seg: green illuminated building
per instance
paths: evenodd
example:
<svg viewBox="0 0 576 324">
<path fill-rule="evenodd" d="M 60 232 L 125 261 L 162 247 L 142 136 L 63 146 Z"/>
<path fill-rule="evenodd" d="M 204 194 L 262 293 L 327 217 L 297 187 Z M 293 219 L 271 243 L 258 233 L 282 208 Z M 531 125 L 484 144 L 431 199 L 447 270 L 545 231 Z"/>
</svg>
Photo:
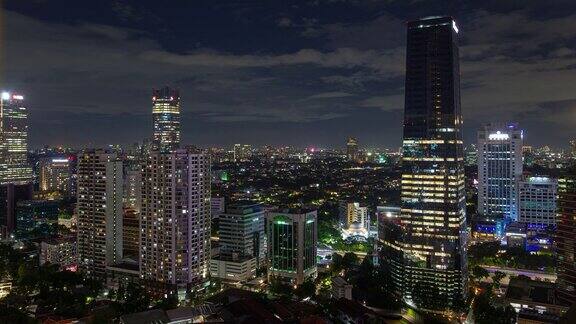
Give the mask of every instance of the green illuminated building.
<svg viewBox="0 0 576 324">
<path fill-rule="evenodd" d="M 293 285 L 298 285 L 304 282 L 307 278 L 316 276 L 317 272 L 316 264 L 317 224 L 317 212 L 308 210 L 284 210 L 280 212 L 270 212 L 267 218 L 268 236 L 269 269 L 268 273 L 269 277 L 274 277 Z"/>
</svg>

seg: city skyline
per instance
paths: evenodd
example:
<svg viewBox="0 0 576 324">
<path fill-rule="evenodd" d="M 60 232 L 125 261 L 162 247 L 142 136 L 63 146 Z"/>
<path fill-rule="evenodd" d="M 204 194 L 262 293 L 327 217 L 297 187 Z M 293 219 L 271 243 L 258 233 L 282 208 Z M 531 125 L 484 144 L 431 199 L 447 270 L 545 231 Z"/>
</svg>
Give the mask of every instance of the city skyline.
<svg viewBox="0 0 576 324">
<path fill-rule="evenodd" d="M 251 323 L 528 323 L 576 323 L 576 137 L 571 127 L 576 121 L 576 87 L 569 74 L 576 66 L 576 50 L 570 30 L 576 5 L 562 0 L 552 9 L 530 0 L 511 3 L 471 1 L 460 4 L 414 0 L 304 0 L 263 1 L 245 0 L 158 2 L 143 0 L 106 0 L 84 4 L 63 0 L 52 7 L 42 0 L 25 3 L 8 0 L 0 10 L 5 43 L 0 67 L 0 323 L 34 322 L 177 323 L 186 322 Z"/>
<path fill-rule="evenodd" d="M 19 91 L 26 96 L 30 115 L 30 145 L 37 148 L 45 144 L 84 147 L 104 146 L 113 142 L 127 144 L 140 141 L 149 134 L 149 92 L 154 88 L 169 85 L 180 89 L 182 96 L 182 143 L 202 145 L 232 145 L 235 141 L 254 144 L 341 146 L 342 140 L 352 135 L 367 146 L 399 147 L 401 142 L 402 96 L 403 92 L 404 22 L 412 18 L 438 13 L 453 15 L 465 36 L 462 43 L 462 104 L 464 108 L 464 144 L 473 143 L 476 131 L 482 124 L 495 121 L 493 114 L 499 112 L 499 119 L 520 122 L 526 131 L 526 144 L 568 147 L 575 89 L 570 79 L 570 69 L 576 62 L 570 40 L 574 4 L 560 0 L 554 8 L 543 7 L 535 2 L 512 4 L 481 3 L 474 1 L 454 7 L 444 3 L 352 1 L 312 1 L 289 5 L 224 2 L 220 4 L 177 5 L 171 13 L 157 8 L 150 2 L 111 2 L 110 6 L 88 5 L 82 9 L 65 1 L 53 5 L 7 1 L 3 15 L 8 30 L 19 30 L 18 35 L 6 33 L 3 81 L 5 89 Z M 37 55 L 23 55 L 38 44 L 42 47 L 43 60 L 36 60 Z M 222 132 L 214 132 L 219 127 L 236 134 L 234 141 Z M 190 12 L 198 12 L 196 20 L 185 19 Z M 114 96 L 101 95 L 112 91 Z"/>
</svg>

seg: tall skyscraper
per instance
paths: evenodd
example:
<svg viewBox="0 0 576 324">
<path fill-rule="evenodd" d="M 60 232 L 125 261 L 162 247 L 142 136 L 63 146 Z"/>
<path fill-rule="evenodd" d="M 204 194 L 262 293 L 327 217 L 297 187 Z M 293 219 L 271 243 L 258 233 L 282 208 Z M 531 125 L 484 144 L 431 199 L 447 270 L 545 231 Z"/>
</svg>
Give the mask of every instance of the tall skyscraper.
<svg viewBox="0 0 576 324">
<path fill-rule="evenodd" d="M 487 124 L 478 133 L 478 214 L 486 216 L 503 216 L 505 220 L 518 221 L 517 190 L 517 183 L 521 178 L 523 170 L 522 156 L 523 140 L 523 133 L 517 124 L 499 125 Z"/>
<path fill-rule="evenodd" d="M 32 171 L 27 161 L 28 139 L 28 116 L 27 109 L 24 105 L 24 97 L 19 94 L 3 92 L 0 98 L 0 184 L 8 184 L 6 183 L 21 184 L 30 183 L 32 180 Z"/>
<path fill-rule="evenodd" d="M 357 139 L 353 137 L 349 137 L 347 143 L 346 147 L 347 159 L 353 161 L 354 161 L 358 160 L 359 156 L 358 147 L 358 141 Z"/>
<path fill-rule="evenodd" d="M 27 144 L 28 134 L 27 109 L 24 105 L 24 96 L 14 93 L 2 92 L 0 96 L 0 239 L 6 238 L 12 234 L 16 227 L 16 206 L 19 201 L 32 199 L 32 171 L 27 161 Z"/>
<path fill-rule="evenodd" d="M 171 153 L 152 152 L 144 163 L 142 177 L 142 200 L 140 226 L 140 269 L 142 279 L 158 283 L 165 289 L 172 291 L 176 288 L 188 288 L 203 281 L 207 277 L 210 254 L 210 233 L 211 225 L 210 210 L 211 176 L 209 155 L 185 149 L 178 149 Z"/>
<path fill-rule="evenodd" d="M 263 206 L 260 204 L 245 202 L 228 205 L 225 212 L 220 214 L 219 219 L 219 236 L 220 252 L 218 256 L 211 259 L 210 266 L 210 271 L 212 276 L 221 278 L 226 280 L 243 281 L 247 280 L 256 275 L 256 269 L 260 267 L 266 256 L 265 245 L 265 212 Z"/>
<path fill-rule="evenodd" d="M 558 299 L 569 305 L 576 303 L 576 238 L 575 234 L 576 230 L 576 169 L 573 168 L 569 175 L 562 177 L 558 180 L 558 219 L 556 237 L 556 244 L 558 259 L 558 277 L 557 281 L 558 289 Z"/>
<path fill-rule="evenodd" d="M 285 210 L 278 212 L 270 212 L 267 218 L 268 234 L 268 252 L 270 264 L 268 274 L 269 277 L 274 277 L 284 282 L 294 285 L 300 285 L 308 278 L 314 278 L 317 274 L 316 258 L 317 254 L 316 246 L 317 244 L 317 212 L 308 210 Z"/>
<path fill-rule="evenodd" d="M 394 272 L 391 276 L 396 290 L 406 302 L 422 309 L 446 310 L 465 300 L 467 288 L 465 191 L 463 146 L 461 129 L 462 121 L 460 105 L 458 39 L 458 29 L 454 20 L 449 17 L 430 17 L 408 22 L 406 69 L 404 130 L 401 193 L 401 212 L 399 222 L 402 229 L 390 237 L 389 246 L 397 249 L 397 253 L 389 253 L 396 258 L 386 258 L 387 268 Z"/>
<path fill-rule="evenodd" d="M 95 278 L 104 278 L 106 273 L 106 266 L 120 261 L 122 257 L 123 227 L 123 208 L 122 189 L 123 182 L 122 161 L 118 159 L 117 155 L 103 150 L 87 150 L 79 156 L 78 171 L 77 205 L 78 215 L 77 226 L 79 269 L 83 271 L 89 276 Z"/>
<path fill-rule="evenodd" d="M 167 87 L 153 90 L 153 95 L 152 99 L 153 107 L 152 113 L 153 117 L 153 148 L 162 152 L 170 152 L 178 148 L 180 144 L 180 99 L 179 90 Z"/>
</svg>

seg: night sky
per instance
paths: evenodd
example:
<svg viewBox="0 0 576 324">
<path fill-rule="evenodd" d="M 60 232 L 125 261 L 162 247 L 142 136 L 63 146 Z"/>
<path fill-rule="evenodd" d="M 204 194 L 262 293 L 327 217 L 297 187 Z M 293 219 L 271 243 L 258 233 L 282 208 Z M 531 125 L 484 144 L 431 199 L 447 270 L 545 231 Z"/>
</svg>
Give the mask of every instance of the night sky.
<svg viewBox="0 0 576 324">
<path fill-rule="evenodd" d="M 67 145 L 78 147 L 133 143 L 151 135 L 151 88 L 170 84 L 181 89 L 183 142 L 202 146 L 241 143 L 341 147 L 348 136 L 357 136 L 362 146 L 398 147 L 401 142 L 406 21 L 428 15 L 452 15 L 460 26 L 461 84 L 466 144 L 473 142 L 478 125 L 491 121 L 518 121 L 525 130 L 527 144 L 566 147 L 569 139 L 576 137 L 576 1 L 484 0 L 478 1 L 380 0 L 208 0 L 119 1 L 99 0 L 4 0 L 2 18 L 2 84 L 4 89 L 21 91 L 30 110 L 30 146 Z"/>
</svg>

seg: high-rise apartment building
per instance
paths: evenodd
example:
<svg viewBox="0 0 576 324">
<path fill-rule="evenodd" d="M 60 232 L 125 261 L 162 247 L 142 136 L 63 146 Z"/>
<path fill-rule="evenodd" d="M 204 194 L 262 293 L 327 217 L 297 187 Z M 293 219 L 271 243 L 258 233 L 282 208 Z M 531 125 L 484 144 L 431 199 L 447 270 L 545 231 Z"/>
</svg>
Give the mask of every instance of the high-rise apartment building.
<svg viewBox="0 0 576 324">
<path fill-rule="evenodd" d="M 557 283 L 558 287 L 558 299 L 569 305 L 576 303 L 576 201 L 576 169 L 572 169 L 571 173 L 558 179 L 558 217 L 556 237 L 555 240 L 558 259 L 558 267 L 557 271 L 558 275 Z"/>
<path fill-rule="evenodd" d="M 547 177 L 523 177 L 518 183 L 518 222 L 529 224 L 542 225 L 556 225 L 556 216 L 557 194 L 558 180 Z"/>
<path fill-rule="evenodd" d="M 123 178 L 122 163 L 114 153 L 110 153 L 103 150 L 88 150 L 79 155 L 78 170 L 77 203 L 78 216 L 77 225 L 79 269 L 84 272 L 90 277 L 105 278 L 106 266 L 120 261 L 122 257 L 123 213 L 123 203 L 122 194 Z"/>
<path fill-rule="evenodd" d="M 284 210 L 276 212 L 270 212 L 267 217 L 268 239 L 268 249 L 269 265 L 268 276 L 275 278 L 293 285 L 300 285 L 308 278 L 314 278 L 317 274 L 316 258 L 317 252 L 316 248 L 317 240 L 317 212 L 308 210 Z"/>
<path fill-rule="evenodd" d="M 45 240 L 40 243 L 40 248 L 39 261 L 40 265 L 48 264 L 59 265 L 62 270 L 76 270 L 78 258 L 77 253 L 77 239 L 73 236 L 71 237 L 53 238 Z"/>
<path fill-rule="evenodd" d="M 462 131 L 462 118 L 460 104 L 458 44 L 458 29 L 454 20 L 449 17 L 429 17 L 408 22 L 406 65 L 405 101 L 401 190 L 401 211 L 398 223 L 401 228 L 386 244 L 397 251 L 384 260 L 385 266 L 395 272 L 391 276 L 396 290 L 406 302 L 422 309 L 447 310 L 464 301 L 467 289 L 465 189 Z"/>
<path fill-rule="evenodd" d="M 234 204 L 227 206 L 225 213 L 221 213 L 219 217 L 219 237 L 220 253 L 218 257 L 212 258 L 210 265 L 210 271 L 213 276 L 228 280 L 243 281 L 247 280 L 254 276 L 257 270 L 265 260 L 266 255 L 265 244 L 265 210 L 261 204 L 251 203 L 247 202 Z"/>
<path fill-rule="evenodd" d="M 39 184 L 40 190 L 44 192 L 51 192 L 58 191 L 67 196 L 75 195 L 75 184 L 74 182 L 75 178 L 72 171 L 71 161 L 67 158 L 47 158 L 40 161 Z"/>
<path fill-rule="evenodd" d="M 363 236 L 367 238 L 369 236 L 370 228 L 370 219 L 367 207 L 363 207 L 357 202 L 353 202 L 341 201 L 339 207 L 340 219 L 340 223 L 343 237 L 356 236 Z"/>
<path fill-rule="evenodd" d="M 152 112 L 153 118 L 153 145 L 154 149 L 164 152 L 170 152 L 178 148 L 180 144 L 180 96 L 178 90 L 167 87 L 153 90 L 152 102 L 153 106 Z"/>
<path fill-rule="evenodd" d="M 370 220 L 369 219 L 368 211 L 367 207 L 361 207 L 358 202 L 353 202 L 341 201 L 339 205 L 340 220 L 342 228 L 349 228 L 353 223 L 357 223 L 362 227 L 368 229 Z"/>
<path fill-rule="evenodd" d="M 2 92 L 0 99 L 0 184 L 5 184 L 9 183 L 20 184 L 30 183 L 32 180 L 32 171 L 30 166 L 27 161 L 28 139 L 28 116 L 27 109 L 24 105 L 24 98 L 21 94 Z"/>
<path fill-rule="evenodd" d="M 518 221 L 517 190 L 516 186 L 522 175 L 523 169 L 522 151 L 523 147 L 523 133 L 517 124 L 499 125 L 487 124 L 478 133 L 478 214 L 485 216 L 501 216 L 505 219 L 512 221 Z"/>
<path fill-rule="evenodd" d="M 165 286 L 161 289 L 188 288 L 203 281 L 207 277 L 210 254 L 210 232 L 211 227 L 210 210 L 210 155 L 186 149 L 179 149 L 170 153 L 152 152 L 144 163 L 142 174 L 142 206 L 140 215 L 140 264 L 141 278 Z"/>
<path fill-rule="evenodd" d="M 138 260 L 140 252 L 139 250 L 140 230 L 140 216 L 139 212 L 134 209 L 130 208 L 124 208 L 123 215 L 123 232 L 122 236 L 123 254 L 123 258 L 129 258 L 136 261 Z"/>
<path fill-rule="evenodd" d="M 124 201 L 125 207 L 130 208 L 139 214 L 141 207 L 141 196 L 142 184 L 141 167 L 138 163 L 138 165 L 129 165 L 125 167 L 124 186 Z"/>
</svg>

